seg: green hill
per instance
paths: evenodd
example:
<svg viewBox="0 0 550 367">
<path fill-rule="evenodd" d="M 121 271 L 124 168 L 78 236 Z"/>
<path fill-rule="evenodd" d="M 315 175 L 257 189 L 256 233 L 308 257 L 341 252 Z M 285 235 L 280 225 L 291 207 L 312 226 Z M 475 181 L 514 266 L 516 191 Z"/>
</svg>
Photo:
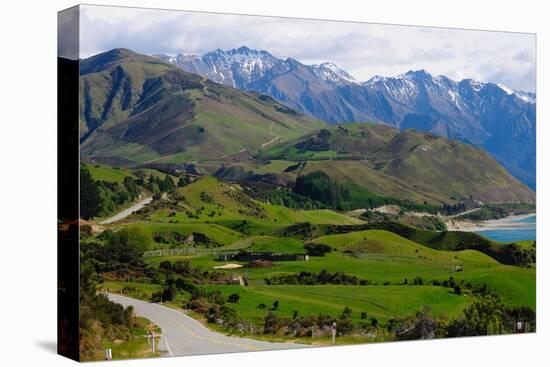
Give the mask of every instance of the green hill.
<svg viewBox="0 0 550 367">
<path fill-rule="evenodd" d="M 258 224 L 264 229 L 272 227 L 281 228 L 299 222 L 309 222 L 315 224 L 328 224 L 341 225 L 360 224 L 364 221 L 330 210 L 297 210 L 252 199 L 240 185 L 227 183 L 213 177 L 208 176 L 201 178 L 177 191 L 178 210 L 164 209 L 158 211 L 152 215 L 152 219 L 158 222 L 176 221 L 181 222 L 202 222 L 240 225 L 245 221 L 248 226 Z"/>
<path fill-rule="evenodd" d="M 507 244 L 493 241 L 473 232 L 449 231 L 433 231 L 420 229 L 404 224 L 396 222 L 377 222 L 365 224 L 342 226 L 338 225 L 334 226 L 329 225 L 317 226 L 311 226 L 306 236 L 299 234 L 293 234 L 303 239 L 312 239 L 318 236 L 329 235 L 327 236 L 348 234 L 353 237 L 355 233 L 361 233 L 358 231 L 373 230 L 378 230 L 387 231 L 418 244 L 435 250 L 454 251 L 474 250 L 489 256 L 503 264 L 527 267 L 531 265 L 535 262 L 535 247 L 522 244 L 509 243 Z M 282 232 L 289 231 L 290 226 Z"/>
<path fill-rule="evenodd" d="M 485 202 L 515 202 L 534 203 L 535 195 L 533 191 L 513 177 L 497 162 L 481 149 L 470 145 L 410 129 L 401 131 L 384 126 L 368 124 L 347 124 L 342 126 L 331 126 L 305 135 L 299 138 L 270 147 L 261 151 L 257 157 L 264 160 L 291 160 L 304 162 L 294 174 L 298 175 L 321 171 L 342 182 L 351 182 L 364 187 L 371 192 L 380 195 L 434 204 L 451 203 L 464 200 L 473 200 Z"/>
<path fill-rule="evenodd" d="M 84 158 L 93 161 L 127 166 L 148 162 L 182 162 L 192 160 L 246 155 L 279 140 L 288 140 L 323 126 L 322 122 L 308 118 L 276 102 L 269 97 L 244 92 L 215 83 L 153 58 L 124 49 L 115 49 L 81 61 L 80 102 L 81 151 Z"/>
<path fill-rule="evenodd" d="M 440 261 L 450 263 L 454 262 L 454 255 L 426 247 L 390 232 L 381 230 L 367 230 L 344 234 L 324 236 L 314 239 L 314 242 L 328 245 L 341 251 L 352 253 L 367 255 L 383 254 L 426 259 L 433 262 Z"/>
</svg>

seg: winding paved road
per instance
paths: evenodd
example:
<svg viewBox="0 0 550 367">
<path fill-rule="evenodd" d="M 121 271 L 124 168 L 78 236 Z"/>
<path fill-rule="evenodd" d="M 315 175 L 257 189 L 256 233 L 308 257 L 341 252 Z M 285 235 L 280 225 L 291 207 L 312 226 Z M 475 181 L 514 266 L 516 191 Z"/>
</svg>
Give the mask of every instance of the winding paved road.
<svg viewBox="0 0 550 367">
<path fill-rule="evenodd" d="M 128 208 L 123 210 L 112 217 L 109 218 L 99 223 L 100 225 L 109 224 L 122 219 L 141 209 L 147 205 L 152 202 L 153 198 L 152 197 L 148 197 L 144 199 L 135 204 Z"/>
<path fill-rule="evenodd" d="M 159 350 L 163 351 L 163 355 L 176 356 L 238 352 L 300 348 L 309 347 L 305 345 L 292 343 L 273 343 L 243 338 L 226 336 L 208 329 L 202 324 L 180 311 L 154 303 L 150 303 L 114 294 L 108 294 L 109 299 L 126 307 L 132 305 L 136 314 L 152 321 L 162 329 L 162 335 L 159 345 Z"/>
</svg>

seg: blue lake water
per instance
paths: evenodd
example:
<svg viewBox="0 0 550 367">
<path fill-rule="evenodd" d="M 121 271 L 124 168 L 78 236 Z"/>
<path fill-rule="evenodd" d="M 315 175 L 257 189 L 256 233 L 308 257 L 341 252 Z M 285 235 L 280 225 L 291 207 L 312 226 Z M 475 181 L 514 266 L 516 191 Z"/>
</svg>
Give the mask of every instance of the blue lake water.
<svg viewBox="0 0 550 367">
<path fill-rule="evenodd" d="M 536 240 L 536 216 L 531 216 L 526 218 L 522 218 L 511 221 L 511 223 L 514 223 L 514 228 L 501 228 L 486 230 L 476 231 L 476 233 L 493 240 L 501 242 L 511 242 L 523 240 Z M 523 225 L 517 226 L 519 222 Z"/>
<path fill-rule="evenodd" d="M 517 223 L 536 223 L 536 215 L 533 215 L 526 218 L 521 218 L 513 220 L 512 222 Z"/>
</svg>

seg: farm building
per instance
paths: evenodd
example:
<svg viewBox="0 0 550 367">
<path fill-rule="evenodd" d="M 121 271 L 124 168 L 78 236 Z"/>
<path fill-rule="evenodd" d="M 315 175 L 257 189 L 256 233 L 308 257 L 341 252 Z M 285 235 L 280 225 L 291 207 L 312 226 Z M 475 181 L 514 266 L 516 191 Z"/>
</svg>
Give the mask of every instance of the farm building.
<svg viewBox="0 0 550 367">
<path fill-rule="evenodd" d="M 218 256 L 217 260 L 220 261 L 230 261 L 230 260 L 243 262 L 256 260 L 279 261 L 309 261 L 309 255 L 305 254 L 280 254 L 269 252 L 248 252 L 243 251 L 235 253 L 223 253 Z"/>
</svg>

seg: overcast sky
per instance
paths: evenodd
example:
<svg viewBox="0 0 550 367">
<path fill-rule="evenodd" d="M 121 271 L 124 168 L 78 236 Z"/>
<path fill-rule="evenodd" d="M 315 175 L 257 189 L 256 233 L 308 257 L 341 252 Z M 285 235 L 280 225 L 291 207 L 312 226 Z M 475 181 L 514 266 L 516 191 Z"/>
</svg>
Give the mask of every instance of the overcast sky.
<svg viewBox="0 0 550 367">
<path fill-rule="evenodd" d="M 314 64 L 330 61 L 347 71 L 359 81 L 365 81 L 375 75 L 394 76 L 412 70 L 424 69 L 435 75 L 445 75 L 455 80 L 467 78 L 504 84 L 514 89 L 535 91 L 535 36 L 530 34 L 460 30 L 358 23 L 198 13 L 174 11 L 93 6 L 82 6 L 80 27 L 81 57 L 86 57 L 114 48 L 123 47 L 145 54 L 164 53 L 168 54 L 187 53 L 200 55 L 218 48 L 226 50 L 244 45 L 251 48 L 268 51 L 276 57 L 283 58 L 292 57 L 306 64 Z"/>
</svg>

